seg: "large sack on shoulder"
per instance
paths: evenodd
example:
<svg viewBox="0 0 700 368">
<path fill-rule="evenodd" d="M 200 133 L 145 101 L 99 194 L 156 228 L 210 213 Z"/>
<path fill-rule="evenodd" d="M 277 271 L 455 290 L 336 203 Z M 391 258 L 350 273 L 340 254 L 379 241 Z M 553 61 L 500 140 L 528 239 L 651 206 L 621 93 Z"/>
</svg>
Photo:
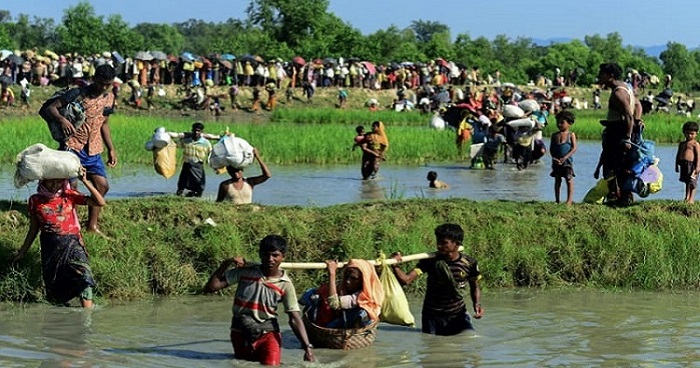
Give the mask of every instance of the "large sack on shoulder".
<svg viewBox="0 0 700 368">
<path fill-rule="evenodd" d="M 525 112 L 519 107 L 515 105 L 508 104 L 503 107 L 503 111 L 502 115 L 506 118 L 522 118 L 525 116 Z"/>
<path fill-rule="evenodd" d="M 14 177 L 14 185 L 19 188 L 34 180 L 51 179 L 58 179 L 78 177 L 81 164 L 79 158 L 74 154 L 70 152 L 51 149 L 40 143 L 28 147 L 18 154 L 15 159 L 16 171 Z"/>
<path fill-rule="evenodd" d="M 540 105 L 536 100 L 532 99 L 526 99 L 519 102 L 518 107 L 519 107 L 526 113 L 530 113 L 541 110 L 540 109 Z"/>
<path fill-rule="evenodd" d="M 253 146 L 249 144 L 246 140 L 236 137 L 233 135 L 227 135 L 222 138 L 213 146 L 209 161 L 210 166 L 215 170 L 223 168 L 227 166 L 232 166 L 236 168 L 242 168 L 248 166 L 254 161 Z"/>
<path fill-rule="evenodd" d="M 408 302 L 402 287 L 393 272 L 387 264 L 383 262 L 380 278 L 380 282 L 384 291 L 384 300 L 381 307 L 380 321 L 392 324 L 406 326 L 415 326 L 415 319 L 410 310 Z"/>
<path fill-rule="evenodd" d="M 177 164 L 176 160 L 176 154 L 177 146 L 172 140 L 169 144 L 161 148 L 154 148 L 153 153 L 154 168 L 157 173 L 168 179 L 174 175 L 176 171 Z"/>
</svg>

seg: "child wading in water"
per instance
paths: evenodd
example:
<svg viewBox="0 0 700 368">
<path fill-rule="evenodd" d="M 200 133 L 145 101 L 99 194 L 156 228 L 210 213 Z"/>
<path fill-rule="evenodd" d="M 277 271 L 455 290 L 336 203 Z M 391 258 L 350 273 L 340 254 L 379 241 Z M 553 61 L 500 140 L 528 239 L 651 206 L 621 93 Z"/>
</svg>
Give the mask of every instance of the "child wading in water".
<svg viewBox="0 0 700 368">
<path fill-rule="evenodd" d="M 572 157 L 577 148 L 576 134 L 569 130 L 571 125 L 574 124 L 575 116 L 569 110 L 564 110 L 556 115 L 557 128 L 560 130 L 551 136 L 550 151 L 552 158 L 552 171 L 550 175 L 555 178 L 555 183 L 554 187 L 556 203 L 560 203 L 560 194 L 562 179 L 566 180 L 567 190 L 567 198 L 566 203 L 569 205 L 573 203 L 573 193 L 574 187 L 573 180 L 574 174 Z"/>
<path fill-rule="evenodd" d="M 683 132 L 686 141 L 679 143 L 675 166 L 675 171 L 680 173 L 679 180 L 685 184 L 685 203 L 694 204 L 694 198 L 697 185 L 697 176 L 700 171 L 699 162 L 700 150 L 700 146 L 696 140 L 697 135 L 700 125 L 696 122 L 686 122 L 683 126 Z"/>
<path fill-rule="evenodd" d="M 477 281 L 482 277 L 476 260 L 460 252 L 459 247 L 463 243 L 464 231 L 458 224 L 441 224 L 434 231 L 436 242 L 437 257 L 433 258 L 420 260 L 413 270 L 406 273 L 396 264 L 392 265 L 392 269 L 399 282 L 403 285 L 409 284 L 416 280 L 423 273 L 427 274 L 426 288 L 422 311 L 422 332 L 430 334 L 446 336 L 458 334 L 465 330 L 474 330 L 470 316 L 467 311 L 467 303 L 462 295 L 462 290 L 468 287 L 475 318 L 480 319 L 484 314 L 484 310 L 481 305 L 481 292 Z M 394 253 L 393 258 L 401 261 L 401 253 Z"/>
</svg>

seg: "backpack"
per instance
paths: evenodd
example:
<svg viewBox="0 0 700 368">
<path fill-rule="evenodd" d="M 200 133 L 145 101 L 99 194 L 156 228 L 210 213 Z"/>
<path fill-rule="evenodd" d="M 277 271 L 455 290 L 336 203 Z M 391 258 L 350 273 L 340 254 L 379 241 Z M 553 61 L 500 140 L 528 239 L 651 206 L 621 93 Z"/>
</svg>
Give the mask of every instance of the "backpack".
<svg viewBox="0 0 700 368">
<path fill-rule="evenodd" d="M 82 104 L 83 88 L 73 88 L 71 89 L 65 89 L 58 91 L 44 103 L 39 110 L 39 115 L 47 122 L 52 138 L 59 143 L 63 143 L 68 139 L 63 132 L 61 123 L 55 119 L 48 111 L 48 108 L 52 103 L 61 98 L 68 102 L 65 106 L 59 109 L 59 114 L 71 122 L 76 130 L 85 122 L 85 113 Z"/>
</svg>

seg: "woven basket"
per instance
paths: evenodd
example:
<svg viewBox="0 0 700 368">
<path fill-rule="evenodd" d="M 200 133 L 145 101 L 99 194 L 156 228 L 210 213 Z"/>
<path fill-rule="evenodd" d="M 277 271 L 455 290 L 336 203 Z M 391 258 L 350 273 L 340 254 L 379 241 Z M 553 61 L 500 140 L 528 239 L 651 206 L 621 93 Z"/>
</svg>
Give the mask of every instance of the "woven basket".
<svg viewBox="0 0 700 368">
<path fill-rule="evenodd" d="M 334 329 L 322 327 L 311 322 L 304 314 L 303 319 L 310 342 L 317 347 L 346 350 L 356 349 L 371 346 L 374 342 L 376 337 L 378 320 L 363 328 L 349 329 Z"/>
</svg>

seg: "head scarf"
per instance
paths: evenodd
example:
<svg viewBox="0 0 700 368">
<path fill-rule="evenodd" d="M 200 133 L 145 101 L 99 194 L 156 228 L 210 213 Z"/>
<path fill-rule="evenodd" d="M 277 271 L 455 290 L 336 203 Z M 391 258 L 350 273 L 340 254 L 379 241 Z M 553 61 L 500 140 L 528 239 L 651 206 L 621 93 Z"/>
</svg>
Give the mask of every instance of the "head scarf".
<svg viewBox="0 0 700 368">
<path fill-rule="evenodd" d="M 377 321 L 379 316 L 384 297 L 384 293 L 378 276 L 374 267 L 368 261 L 359 259 L 352 259 L 344 266 L 347 268 L 355 268 L 359 269 L 362 275 L 362 289 L 358 296 L 358 305 L 368 312 L 369 316 L 373 321 Z"/>
<path fill-rule="evenodd" d="M 65 179 L 61 186 L 58 190 L 54 192 L 49 190 L 44 184 L 44 180 L 40 180 L 38 184 L 37 190 L 37 194 L 47 198 L 55 198 L 60 196 L 64 193 L 66 189 L 70 189 L 70 185 L 69 180 Z"/>
<path fill-rule="evenodd" d="M 383 122 L 379 121 L 378 122 L 378 127 L 377 131 L 374 135 L 373 141 L 377 143 L 384 146 L 386 148 L 383 150 L 387 150 L 389 146 L 389 141 L 385 131 L 385 128 Z"/>
</svg>

